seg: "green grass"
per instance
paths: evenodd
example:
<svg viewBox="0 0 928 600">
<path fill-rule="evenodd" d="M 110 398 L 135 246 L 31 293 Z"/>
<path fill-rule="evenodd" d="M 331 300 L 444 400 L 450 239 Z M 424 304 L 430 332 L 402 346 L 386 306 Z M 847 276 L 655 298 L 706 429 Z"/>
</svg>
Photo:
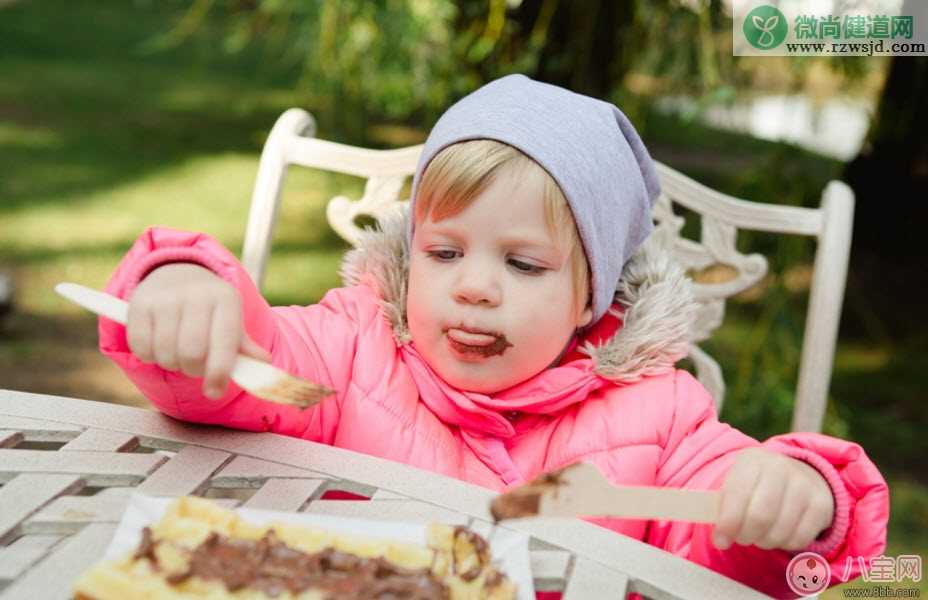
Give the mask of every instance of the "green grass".
<svg viewBox="0 0 928 600">
<path fill-rule="evenodd" d="M 52 294 L 53 284 L 66 279 L 101 288 L 135 237 L 152 224 L 207 232 L 239 254 L 261 145 L 277 116 L 295 105 L 317 113 L 321 124 L 334 120 L 316 110 L 325 104 L 308 91 L 295 92 L 298 74 L 292 66 L 279 67 L 259 48 L 232 57 L 221 53 L 222 35 L 211 21 L 197 37 L 176 49 L 153 53 L 151 42 L 173 26 L 185 8 L 181 2 L 15 2 L 0 9 L 0 268 L 14 272 L 17 285 L 17 310 L 0 329 L 0 381 L 4 387 L 131 403 L 144 404 L 127 379 L 95 350 L 95 319 Z M 922 457 L 927 456 L 924 380 L 928 356 L 877 339 L 841 338 L 838 348 L 825 431 L 861 443 L 891 481 L 893 507 L 888 554 L 919 553 L 928 557 L 928 495 Z M 758 234 L 739 237 L 739 249 L 767 254 L 775 278 L 763 298 L 730 301 L 725 323 L 707 347 L 721 362 L 730 389 L 722 418 L 757 438 L 788 430 L 806 299 L 805 290 L 785 287 L 783 273 L 810 260 L 812 244 Z M 685 123 L 640 110 L 638 121 L 655 157 L 726 193 L 755 200 L 815 207 L 825 182 L 840 175 L 842 164 L 792 147 Z M 361 180 L 297 169 L 287 181 L 264 292 L 272 304 L 307 304 L 338 284 L 337 267 L 346 246 L 325 224 L 325 204 L 335 193 L 359 197 Z M 422 130 L 380 122 L 372 132 L 372 143 L 399 145 L 421 142 Z M 851 310 L 857 317 L 868 312 L 851 299 Z M 323 124 L 319 135 L 331 138 Z"/>
<path fill-rule="evenodd" d="M 59 204 L 81 193 L 92 194 L 206 154 L 257 151 L 269 127 L 284 108 L 301 103 L 292 86 L 294 74 L 272 69 L 253 54 L 232 59 L 207 48 L 220 44 L 219 32 L 207 30 L 185 47 L 157 54 L 145 49 L 156 36 L 172 28 L 184 8 L 179 2 L 155 3 L 138 7 L 112 2 L 88 3 L 77 8 L 72 2 L 52 1 L 37 6 L 20 2 L 0 8 L 0 131 L 0 198 L 5 212 L 48 204 Z"/>
<path fill-rule="evenodd" d="M 240 252 L 256 167 L 256 157 L 230 154 L 194 159 L 137 181 L 91 194 L 71 194 L 61 203 L 46 203 L 33 209 L 7 213 L 0 227 L 0 254 L 18 270 L 27 270 L 29 275 L 20 277 L 19 302 L 41 313 L 62 311 L 62 301 L 48 293 L 55 282 L 67 278 L 101 288 L 130 244 L 145 228 L 156 225 L 205 232 L 217 238 L 234 252 Z M 325 225 L 324 205 L 335 189 L 346 189 L 334 182 L 348 179 L 305 171 L 291 176 L 286 187 L 270 265 L 266 291 L 270 298 L 289 303 L 317 301 L 322 290 L 337 285 L 337 261 L 346 247 Z"/>
<path fill-rule="evenodd" d="M 15 3 L 0 9 L 0 197 L 0 264 L 17 272 L 18 302 L 28 310 L 44 313 L 66 310 L 49 292 L 51 284 L 62 278 L 78 279 L 90 285 L 102 285 L 133 239 L 147 226 L 158 225 L 203 231 L 215 236 L 234 251 L 240 250 L 260 148 L 275 119 L 288 106 L 311 108 L 294 89 L 295 71 L 272 67 L 258 51 L 232 57 L 213 50 L 223 39 L 214 26 L 209 26 L 190 43 L 171 51 L 151 52 L 152 42 L 178 22 L 185 2 L 152 3 L 136 7 L 116 2 L 75 5 L 66 1 L 39 4 Z M 338 282 L 333 267 L 345 245 L 323 226 L 325 201 L 337 190 L 358 194 L 362 182 L 318 173 L 297 173 L 288 183 L 266 291 L 272 300 L 307 303 Z M 277 275 L 277 264 L 294 267 L 285 278 Z"/>
</svg>

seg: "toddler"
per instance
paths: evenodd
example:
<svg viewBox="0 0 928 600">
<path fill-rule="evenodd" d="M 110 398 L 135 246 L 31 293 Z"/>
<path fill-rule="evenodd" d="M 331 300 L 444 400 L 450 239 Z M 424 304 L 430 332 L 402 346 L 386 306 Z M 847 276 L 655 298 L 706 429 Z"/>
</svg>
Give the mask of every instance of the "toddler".
<svg viewBox="0 0 928 600">
<path fill-rule="evenodd" d="M 852 556 L 852 577 L 859 574 L 857 557 L 878 556 L 885 546 L 889 491 L 880 473 L 858 445 L 815 433 L 790 433 L 759 442 L 718 421 L 711 395 L 687 372 L 673 367 L 686 353 L 694 305 L 685 276 L 664 251 L 646 241 L 652 229 L 651 207 L 660 190 L 652 160 L 627 117 L 611 104 L 513 74 L 486 85 L 449 108 L 430 133 L 415 174 L 410 209 L 405 216 L 383 222 L 347 255 L 341 272 L 345 283 L 312 306 L 269 307 L 235 257 L 207 235 L 160 228 L 146 230 L 119 266 L 106 290 L 130 301 L 128 327 L 100 320 L 100 346 L 162 412 L 183 420 L 291 435 L 399 461 L 501 491 L 580 460 L 594 463 L 612 483 L 721 490 L 720 516 L 716 524 L 614 519 L 589 520 L 694 561 L 775 597 L 789 597 L 786 566 L 799 551 L 817 551 L 831 564 L 834 584 Z M 335 389 L 336 393 L 308 411 L 264 402 L 228 382 L 231 365 L 239 351 Z"/>
</svg>

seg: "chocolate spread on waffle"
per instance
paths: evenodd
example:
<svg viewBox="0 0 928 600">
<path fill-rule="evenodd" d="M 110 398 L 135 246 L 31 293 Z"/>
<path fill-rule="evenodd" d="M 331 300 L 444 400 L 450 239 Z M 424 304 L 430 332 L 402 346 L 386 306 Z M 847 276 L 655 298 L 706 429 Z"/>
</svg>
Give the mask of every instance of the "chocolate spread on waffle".
<svg viewBox="0 0 928 600">
<path fill-rule="evenodd" d="M 246 588 L 262 592 L 271 598 L 276 597 L 287 591 L 295 595 L 310 589 L 320 590 L 330 600 L 358 600 L 372 598 L 402 598 L 412 600 L 446 599 L 450 597 L 448 588 L 427 569 L 406 569 L 381 558 L 364 558 L 330 548 L 314 553 L 307 553 L 291 548 L 277 538 L 273 531 L 269 531 L 259 540 L 239 539 L 213 533 L 191 552 L 187 571 L 168 576 L 167 581 L 174 586 L 192 577 L 221 581 L 230 592 Z M 147 527 L 142 542 L 135 556 L 151 559 L 154 568 L 159 568 L 153 552 L 161 540 L 153 540 Z"/>
<path fill-rule="evenodd" d="M 463 572 L 458 572 L 459 564 L 466 562 L 463 558 L 455 555 L 454 560 L 453 567 L 460 578 L 465 581 L 470 581 L 476 578 L 483 570 L 485 563 L 489 562 L 490 558 L 489 546 L 485 540 L 477 534 L 464 527 L 459 526 L 454 528 L 454 537 L 456 546 L 462 541 L 465 548 L 471 551 L 470 556 L 477 560 L 472 562 L 471 567 L 467 570 Z"/>
</svg>

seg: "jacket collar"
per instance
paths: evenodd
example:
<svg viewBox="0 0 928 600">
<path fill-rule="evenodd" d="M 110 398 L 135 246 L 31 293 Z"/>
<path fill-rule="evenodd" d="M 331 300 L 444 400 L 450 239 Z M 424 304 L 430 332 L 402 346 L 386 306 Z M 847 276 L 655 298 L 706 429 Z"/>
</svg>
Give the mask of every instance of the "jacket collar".
<svg viewBox="0 0 928 600">
<path fill-rule="evenodd" d="M 625 266 L 616 290 L 613 306 L 600 320 L 581 334 L 560 362 L 562 366 L 585 357 L 589 357 L 592 372 L 604 379 L 617 383 L 628 383 L 672 370 L 676 362 L 688 354 L 692 327 L 697 309 L 690 283 L 682 270 L 653 234 Z M 382 310 L 391 325 L 397 345 L 404 348 L 412 341 L 406 319 L 406 297 L 409 267 L 409 252 L 407 236 L 409 212 L 406 208 L 390 216 L 381 218 L 379 230 L 365 230 L 357 247 L 346 254 L 339 272 L 345 285 L 355 285 L 365 281 L 374 283 L 378 288 Z"/>
</svg>

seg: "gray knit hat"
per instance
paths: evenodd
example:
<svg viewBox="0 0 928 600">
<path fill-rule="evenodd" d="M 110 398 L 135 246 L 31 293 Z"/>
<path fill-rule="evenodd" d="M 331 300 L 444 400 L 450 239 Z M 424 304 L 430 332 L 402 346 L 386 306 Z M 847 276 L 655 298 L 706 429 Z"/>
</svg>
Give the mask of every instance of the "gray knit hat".
<svg viewBox="0 0 928 600">
<path fill-rule="evenodd" d="M 600 319 L 612 303 L 617 284 L 625 264 L 652 231 L 651 208 L 660 190 L 654 164 L 636 131 L 625 115 L 612 104 L 520 75 L 509 75 L 485 85 L 457 102 L 441 116 L 427 139 L 414 176 L 412 191 L 412 215 L 419 181 L 429 162 L 445 147 L 458 142 L 477 139 L 492 139 L 517 148 L 544 168 L 557 183 L 569 202 L 591 271 L 593 324 Z"/>
</svg>

